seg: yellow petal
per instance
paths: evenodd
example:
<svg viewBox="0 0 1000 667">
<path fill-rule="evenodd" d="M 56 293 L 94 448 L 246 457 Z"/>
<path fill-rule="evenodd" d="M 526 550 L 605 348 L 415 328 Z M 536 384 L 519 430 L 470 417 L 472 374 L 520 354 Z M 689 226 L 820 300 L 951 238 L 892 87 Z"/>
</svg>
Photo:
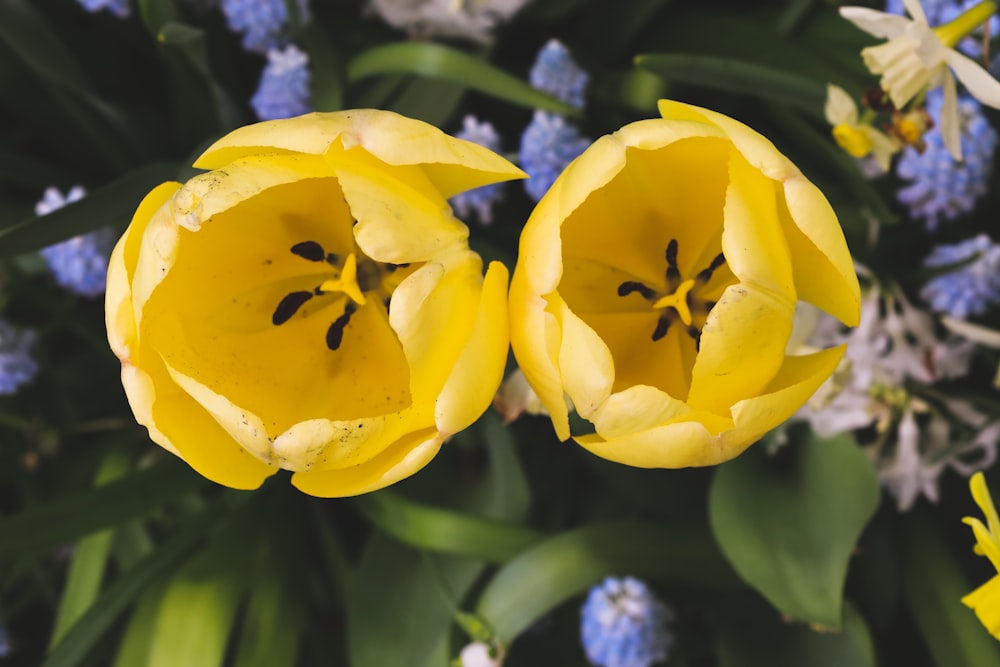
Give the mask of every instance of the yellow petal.
<svg viewBox="0 0 1000 667">
<path fill-rule="evenodd" d="M 123 385 L 138 422 L 148 428 L 151 439 L 180 457 L 201 475 L 219 484 L 240 489 L 255 489 L 278 469 L 260 461 L 237 443 L 200 405 L 172 381 L 162 363 L 153 358 L 142 368 L 123 366 Z"/>
<path fill-rule="evenodd" d="M 998 514 L 986 483 L 984 474 L 980 471 L 974 474 L 970 479 L 970 488 L 972 497 L 983 513 L 987 520 L 990 532 L 998 538 L 1000 538 L 1000 517 Z"/>
<path fill-rule="evenodd" d="M 792 330 L 794 305 L 766 290 L 750 285 L 739 284 L 728 287 L 708 317 L 701 335 L 701 348 L 694 363 L 688 402 L 694 409 L 710 411 L 720 415 L 729 415 L 730 409 L 738 401 L 760 395 L 773 379 L 785 360 L 785 349 Z"/>
<path fill-rule="evenodd" d="M 1000 570 L 1000 544 L 981 521 L 975 518 L 965 517 L 962 521 L 972 528 L 976 540 L 975 553 L 987 557 L 991 562 L 996 570 Z"/>
<path fill-rule="evenodd" d="M 484 278 L 476 318 L 468 339 L 436 401 L 435 420 L 438 431 L 445 437 L 463 430 L 475 422 L 490 405 L 502 381 L 509 344 L 508 312 L 506 307 L 508 274 L 505 265 L 492 261 Z"/>
<path fill-rule="evenodd" d="M 123 362 L 130 357 L 130 349 L 137 343 L 136 318 L 132 300 L 132 284 L 137 264 L 142 237 L 155 211 L 165 204 L 182 184 L 169 181 L 156 187 L 142 200 L 129 226 L 117 243 L 110 257 L 105 295 L 106 323 L 110 347 Z"/>
<path fill-rule="evenodd" d="M 723 445 L 720 439 L 712 436 L 709 428 L 691 414 L 689 418 L 646 430 L 605 439 L 598 434 L 575 437 L 576 442 L 596 455 L 606 459 L 641 468 L 678 468 L 711 465 L 736 455 L 721 450 Z M 704 415 L 714 428 L 718 418 L 711 415 Z"/>
<path fill-rule="evenodd" d="M 195 163 L 196 168 L 218 169 L 239 158 L 254 154 L 283 152 L 322 155 L 336 142 L 348 149 L 357 145 L 389 165 L 419 165 L 445 198 L 488 183 L 526 177 L 525 173 L 500 156 L 474 143 L 449 136 L 429 124 L 387 111 L 364 109 L 360 110 L 308 114 L 294 118 L 263 122 L 237 129 L 213 144 Z"/>
<path fill-rule="evenodd" d="M 602 403 L 591 419 L 599 435 L 606 440 L 651 429 L 667 423 L 675 422 L 691 413 L 691 408 L 684 402 L 676 399 L 660 389 L 646 385 L 636 385 L 614 394 Z"/>
<path fill-rule="evenodd" d="M 336 470 L 300 472 L 292 476 L 292 483 L 303 492 L 314 496 L 331 498 L 357 495 L 383 488 L 412 475 L 430 462 L 440 449 L 443 439 L 433 428 L 405 436 L 384 450 L 378 457 L 358 466 Z"/>
<path fill-rule="evenodd" d="M 778 211 L 782 229 L 790 251 L 796 291 L 800 299 L 807 301 L 836 317 L 847 326 L 858 326 L 860 319 L 860 289 L 855 269 L 841 227 L 834 211 L 820 189 L 803 177 L 793 177 L 784 182 L 784 202 L 779 201 Z"/>
<path fill-rule="evenodd" d="M 556 294 L 550 300 L 561 326 L 562 333 L 559 362 L 564 389 L 579 414 L 588 419 L 610 395 L 615 377 L 614 364 L 610 350 L 600 337 L 563 302 Z"/>
<path fill-rule="evenodd" d="M 362 151 L 342 151 L 334 148 L 328 157 L 332 169 L 339 181 L 353 216 L 358 222 L 353 231 L 358 245 L 368 256 L 377 261 L 396 264 L 425 261 L 450 247 L 464 245 L 468 235 L 468 228 L 452 215 L 450 207 L 418 169 L 408 167 L 391 170 L 373 161 Z"/>
<path fill-rule="evenodd" d="M 981 623 L 993 637 L 1000 639 L 1000 574 L 993 577 L 987 582 L 962 598 L 961 603 L 974 610 Z"/>
</svg>

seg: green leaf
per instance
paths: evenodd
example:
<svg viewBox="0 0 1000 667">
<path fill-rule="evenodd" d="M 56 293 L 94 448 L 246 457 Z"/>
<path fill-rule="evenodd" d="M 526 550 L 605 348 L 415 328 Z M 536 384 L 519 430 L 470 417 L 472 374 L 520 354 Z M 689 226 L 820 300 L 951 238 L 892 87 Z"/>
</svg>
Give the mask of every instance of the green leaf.
<svg viewBox="0 0 1000 667">
<path fill-rule="evenodd" d="M 317 21 L 310 21 L 302 31 L 304 48 L 308 54 L 310 66 L 310 85 L 313 107 L 316 111 L 336 111 L 344 108 L 343 95 L 343 81 L 344 75 L 342 63 L 330 36 Z"/>
<path fill-rule="evenodd" d="M 531 506 L 531 490 L 522 465 L 517 453 L 516 443 L 510 430 L 502 421 L 498 413 L 490 410 L 481 419 L 479 423 L 486 446 L 489 452 L 489 477 L 485 480 L 484 491 L 489 496 L 485 506 L 487 515 L 497 519 L 520 522 L 527 519 Z"/>
<path fill-rule="evenodd" d="M 950 667 L 954 665 L 974 665 L 978 667 L 1000 667 L 1000 650 L 997 643 L 980 623 L 974 612 L 961 603 L 961 598 L 976 588 L 967 582 L 951 548 L 949 538 L 931 518 L 923 507 L 918 506 L 902 517 L 903 546 L 902 550 L 903 594 L 910 612 L 919 630 L 919 635 L 925 643 L 938 667 Z M 965 548 L 972 549 L 973 537 L 970 530 Z"/>
<path fill-rule="evenodd" d="M 576 109 L 541 91 L 534 88 L 528 83 L 509 74 L 503 70 L 451 47 L 428 42 L 401 42 L 376 47 L 359 54 L 347 64 L 348 81 L 355 82 L 370 76 L 393 74 L 416 74 L 450 81 L 513 104 L 569 115 L 578 115 Z"/>
<path fill-rule="evenodd" d="M 783 622 L 776 613 L 760 604 L 742 604 L 729 602 L 726 615 L 716 620 L 718 667 L 772 667 L 776 666 L 817 667 L 874 667 L 876 663 L 872 641 L 865 619 L 849 605 L 845 607 L 843 631 L 837 632 L 818 632 L 800 623 Z"/>
<path fill-rule="evenodd" d="M 709 492 L 709 510 L 711 529 L 724 554 L 741 577 L 788 617 L 838 630 L 842 625 L 843 590 L 850 556 L 863 529 L 879 505 L 879 484 L 871 463 L 852 440 L 844 436 L 825 441 L 812 436 L 804 442 L 787 446 L 772 458 L 759 446 L 718 468 Z"/>
<path fill-rule="evenodd" d="M 548 611 L 585 590 L 607 576 L 628 574 L 647 579 L 718 589 L 739 587 L 739 581 L 719 552 L 706 528 L 698 524 L 618 523 L 588 526 L 551 537 L 520 554 L 502 567 L 484 589 L 475 612 L 487 622 L 502 641 L 509 642 Z"/>
<path fill-rule="evenodd" d="M 0 518 L 0 535 L 5 536 L 0 542 L 0 557 L 42 552 L 70 543 L 83 536 L 146 515 L 155 508 L 205 485 L 207 481 L 182 462 L 166 459 L 152 468 L 132 474 L 125 478 L 84 493 L 68 495 L 44 505 L 33 507 L 13 516 Z"/>
<path fill-rule="evenodd" d="M 285 573 L 269 571 L 255 574 L 234 664 L 240 667 L 273 667 L 281 665 L 294 665 L 301 635 L 305 627 L 304 606 L 293 588 L 287 584 Z"/>
<path fill-rule="evenodd" d="M 80 94 L 87 94 L 90 89 L 84 72 L 79 68 L 76 57 L 65 48 L 64 43 L 32 5 L 24 0 L 4 0 L 0 5 L 0 39 L 41 79 Z"/>
<path fill-rule="evenodd" d="M 411 78 L 391 104 L 390 108 L 400 114 L 440 127 L 444 126 L 458 107 L 467 89 L 463 85 L 442 79 Z"/>
<path fill-rule="evenodd" d="M 372 523 L 397 539 L 412 546 L 438 552 L 476 557 L 492 562 L 504 562 L 538 540 L 541 535 L 532 529 L 428 506 L 404 498 L 390 491 L 382 490 L 354 498 L 353 503 Z"/>
<path fill-rule="evenodd" d="M 149 647 L 149 659 L 144 664 L 148 667 L 221 667 L 242 594 L 246 571 L 230 560 L 239 558 L 238 550 L 229 545 L 221 547 L 214 545 L 199 554 L 173 577 L 165 591 L 157 614 L 156 632 Z"/>
<path fill-rule="evenodd" d="M 174 568 L 196 547 L 216 521 L 222 509 L 222 502 L 190 520 L 174 533 L 151 555 L 117 578 L 69 631 L 64 638 L 51 652 L 41 667 L 75 667 L 82 664 L 91 650 L 115 624 L 122 613 L 155 581 Z M 131 480 L 140 475 L 133 475 Z"/>
<path fill-rule="evenodd" d="M 166 586 L 167 581 L 159 581 L 146 589 L 140 597 L 131 616 L 115 657 L 114 667 L 133 667 L 147 664 L 149 651 L 156 634 L 156 622 L 159 609 Z"/>
<path fill-rule="evenodd" d="M 50 642 L 51 647 L 60 641 L 67 631 L 91 605 L 98 596 L 111 547 L 113 535 L 113 530 L 105 530 L 84 538 L 75 547 L 60 601 Z M 113 446 L 106 455 L 98 471 L 95 483 L 99 486 L 124 476 L 129 470 L 131 457 L 123 450 Z"/>
<path fill-rule="evenodd" d="M 181 17 L 173 0 L 138 0 L 138 5 L 141 17 L 147 30 L 154 38 L 158 35 L 165 24 L 172 21 L 176 21 Z"/>
<path fill-rule="evenodd" d="M 800 107 L 822 119 L 826 93 L 824 84 L 796 74 L 766 66 L 730 58 L 698 55 L 665 54 L 641 54 L 635 57 L 635 64 L 639 67 L 655 73 L 670 81 L 680 82 L 726 92 L 753 96 L 769 101 Z"/>
<path fill-rule="evenodd" d="M 155 186 L 174 177 L 178 166 L 172 163 L 152 163 L 129 172 L 111 183 L 93 191 L 80 201 L 73 203 L 44 216 L 35 216 L 14 224 L 0 231 L 0 258 L 12 257 L 22 253 L 34 251 L 65 239 L 106 226 L 123 229 L 127 225 L 143 197 Z"/>
<path fill-rule="evenodd" d="M 361 557 L 354 592 L 347 612 L 349 664 L 367 667 L 445 667 L 452 656 L 449 639 L 453 626 L 453 616 L 459 602 L 483 569 L 482 563 L 457 557 L 425 556 L 382 535 L 376 533 L 368 542 Z"/>
</svg>

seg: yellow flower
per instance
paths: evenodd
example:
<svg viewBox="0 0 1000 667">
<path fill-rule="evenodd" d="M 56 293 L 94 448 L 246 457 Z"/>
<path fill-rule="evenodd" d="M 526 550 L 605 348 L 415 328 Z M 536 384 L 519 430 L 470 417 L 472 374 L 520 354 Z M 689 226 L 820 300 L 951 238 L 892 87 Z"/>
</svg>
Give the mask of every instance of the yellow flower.
<svg viewBox="0 0 1000 667">
<path fill-rule="evenodd" d="M 194 165 L 209 170 L 185 183 L 164 183 L 147 195 L 111 256 L 105 308 L 110 346 L 121 360 L 123 384 L 136 419 L 148 428 L 151 438 L 213 481 L 236 488 L 254 488 L 279 468 L 295 471 L 292 482 L 305 493 L 327 497 L 353 495 L 384 487 L 417 471 L 435 455 L 445 438 L 471 424 L 489 405 L 502 379 L 508 344 L 505 267 L 493 262 L 483 278 L 481 259 L 467 247 L 468 228 L 453 216 L 446 200 L 458 192 L 524 174 L 485 148 L 447 136 L 428 124 L 383 111 L 363 110 L 316 114 L 256 124 L 236 130 L 212 145 Z"/>
<path fill-rule="evenodd" d="M 836 367 L 844 351 L 839 347 L 801 356 L 785 356 L 798 298 L 813 304 L 853 326 L 859 321 L 860 297 L 856 273 L 835 214 L 822 193 L 762 136 L 730 117 L 673 101 L 660 101 L 661 119 L 641 120 L 599 139 L 569 166 L 537 206 L 524 229 L 510 293 L 511 339 L 518 363 L 550 414 L 560 439 L 571 436 L 564 394 L 596 432 L 575 436 L 577 442 L 601 457 L 640 467 L 678 467 L 716 464 L 731 458 L 793 414 Z"/>
<path fill-rule="evenodd" d="M 1000 522 L 982 472 L 977 472 L 970 478 L 970 488 L 973 498 L 983 513 L 987 521 L 986 526 L 978 518 L 964 517 L 962 521 L 971 527 L 976 540 L 975 553 L 987 557 L 995 568 L 1000 572 Z M 962 598 L 963 604 L 972 609 L 991 635 L 1000 640 L 1000 574 L 994 576 L 986 583 Z"/>
<path fill-rule="evenodd" d="M 990 1 L 979 3 L 950 22 L 936 28 L 930 28 L 919 0 L 902 0 L 912 19 L 863 7 L 841 7 L 840 14 L 866 32 L 888 40 L 885 44 L 864 48 L 861 53 L 867 67 L 874 74 L 881 75 L 881 86 L 889 95 L 896 108 L 900 110 L 918 94 L 930 88 L 943 87 L 944 101 L 941 116 L 941 132 L 945 145 L 956 159 L 961 160 L 961 127 L 958 109 L 955 76 L 959 79 L 973 96 L 983 103 L 994 108 L 1000 108 L 1000 83 L 981 66 L 952 48 L 960 39 L 973 31 L 996 11 L 997 3 Z"/>
<path fill-rule="evenodd" d="M 824 110 L 826 119 L 833 127 L 832 133 L 838 144 L 851 156 L 861 158 L 872 153 L 882 171 L 887 171 L 890 165 L 891 156 L 902 148 L 901 144 L 891 137 L 873 127 L 870 122 L 860 122 L 857 106 L 848 93 L 841 88 L 832 84 L 827 84 L 827 97 Z"/>
</svg>

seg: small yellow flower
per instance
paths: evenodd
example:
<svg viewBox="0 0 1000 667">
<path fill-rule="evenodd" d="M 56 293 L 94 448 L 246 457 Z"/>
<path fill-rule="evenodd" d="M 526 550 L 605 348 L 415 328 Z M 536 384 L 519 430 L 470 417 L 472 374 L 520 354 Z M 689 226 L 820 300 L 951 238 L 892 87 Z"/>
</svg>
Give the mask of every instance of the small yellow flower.
<svg viewBox="0 0 1000 667">
<path fill-rule="evenodd" d="M 416 472 L 436 454 L 445 438 L 471 424 L 489 405 L 502 379 L 508 345 L 505 266 L 493 262 L 483 278 L 481 259 L 467 247 L 468 228 L 453 216 L 446 200 L 458 192 L 524 174 L 489 150 L 448 136 L 429 125 L 385 111 L 361 110 L 316 114 L 256 124 L 232 132 L 209 148 L 194 165 L 209 170 L 185 183 L 165 183 L 148 194 L 113 252 L 108 275 L 106 310 L 109 343 L 121 361 L 123 385 L 137 421 L 147 427 L 152 439 L 213 481 L 236 488 L 254 488 L 279 468 L 295 471 L 292 482 L 305 493 L 327 497 L 354 495 L 383 487 Z"/>
<path fill-rule="evenodd" d="M 511 339 L 517 362 L 549 412 L 559 438 L 571 436 L 565 395 L 596 432 L 577 435 L 574 440 L 601 457 L 640 467 L 679 467 L 717 464 L 731 458 L 793 414 L 837 366 L 844 347 L 798 356 L 785 355 L 798 299 L 808 301 L 853 327 L 859 320 L 860 296 L 856 273 L 837 218 L 823 194 L 765 138 L 739 122 L 708 110 L 671 101 L 660 101 L 661 119 L 640 120 L 596 141 L 568 167 L 536 207 L 524 229 L 510 293 Z"/>
<path fill-rule="evenodd" d="M 1000 521 L 982 472 L 977 472 L 970 478 L 970 488 L 973 498 L 986 518 L 986 526 L 978 518 L 964 517 L 962 521 L 972 528 L 976 541 L 974 552 L 988 558 L 996 570 L 1000 571 Z M 1000 639 L 1000 574 L 993 576 L 989 581 L 962 598 L 963 604 L 974 610 L 977 616 L 986 628 L 995 638 Z"/>
<path fill-rule="evenodd" d="M 881 86 L 889 95 L 897 109 L 902 110 L 911 99 L 930 88 L 943 87 L 944 101 L 941 117 L 941 130 L 945 145 L 956 159 L 961 159 L 961 129 L 957 103 L 955 76 L 964 84 L 971 94 L 983 103 L 994 108 L 1000 108 L 1000 83 L 980 65 L 952 48 L 962 38 L 988 19 L 997 10 L 997 3 L 988 0 L 975 6 L 948 23 L 933 29 L 929 26 L 919 0 L 902 0 L 912 19 L 863 7 L 841 7 L 840 14 L 866 32 L 888 40 L 885 44 L 864 48 L 861 53 L 866 65 L 873 74 L 881 75 Z"/>
<path fill-rule="evenodd" d="M 825 110 L 826 119 L 833 127 L 832 133 L 839 146 L 853 157 L 860 158 L 873 154 L 879 167 L 884 171 L 888 170 L 892 155 L 901 149 L 901 143 L 872 126 L 870 122 L 860 122 L 858 109 L 853 99 L 842 88 L 828 83 Z"/>
</svg>

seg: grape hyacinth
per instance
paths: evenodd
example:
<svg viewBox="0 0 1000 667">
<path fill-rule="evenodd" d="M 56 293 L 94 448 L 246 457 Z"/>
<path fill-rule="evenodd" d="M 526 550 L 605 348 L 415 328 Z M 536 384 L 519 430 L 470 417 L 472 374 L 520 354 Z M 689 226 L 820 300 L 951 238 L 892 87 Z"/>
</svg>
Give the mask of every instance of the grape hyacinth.
<svg viewBox="0 0 1000 667">
<path fill-rule="evenodd" d="M 996 244 L 985 233 L 957 244 L 937 245 L 925 260 L 925 267 L 943 267 L 959 264 L 964 264 L 956 269 L 930 279 L 921 291 L 921 296 L 927 300 L 933 310 L 957 319 L 965 319 L 971 315 L 981 315 L 991 306 L 1000 303 L 1000 245 Z"/>
<path fill-rule="evenodd" d="M 465 218 L 474 210 L 481 224 L 492 224 L 492 206 L 503 197 L 503 183 L 494 183 L 461 193 L 451 199 L 451 203 L 460 218 Z M 474 142 L 495 152 L 500 152 L 500 138 L 493 125 L 487 121 L 480 122 L 474 115 L 466 115 L 463 120 L 463 129 L 454 135 L 462 139 Z"/>
<path fill-rule="evenodd" d="M 554 39 L 547 42 L 539 52 L 529 74 L 529 81 L 533 87 L 553 95 L 562 101 L 578 109 L 584 108 L 584 97 L 589 75 L 576 64 L 565 45 Z"/>
<path fill-rule="evenodd" d="M 582 609 L 581 634 L 582 643 L 588 659 L 594 665 L 600 667 L 647 667 L 665 659 L 673 638 L 666 626 L 674 617 L 667 607 L 653 596 L 646 584 L 632 577 L 618 578 L 610 577 L 591 589 Z"/>
<path fill-rule="evenodd" d="M 897 176 L 911 183 L 898 191 L 897 199 L 909 208 L 910 216 L 924 222 L 930 230 L 935 230 L 942 219 L 951 220 L 973 209 L 978 199 L 986 193 L 997 139 L 996 133 L 985 117 L 978 101 L 963 93 L 958 96 L 959 113 L 961 118 L 961 141 L 963 162 L 956 162 L 948 152 L 940 132 L 932 131 L 925 135 L 926 147 L 922 154 L 912 148 L 908 149 L 897 163 Z M 927 109 L 934 121 L 939 124 L 944 94 L 939 90 L 933 90 L 927 95 Z"/>
<path fill-rule="evenodd" d="M 23 385 L 32 381 L 37 373 L 39 367 L 30 353 L 37 337 L 34 329 L 20 330 L 4 320 L 0 320 L 0 394 L 5 395 L 13 394 Z"/>
<path fill-rule="evenodd" d="M 309 82 L 308 55 L 293 45 L 289 45 L 283 49 L 272 49 L 267 52 L 268 61 L 262 73 L 259 86 L 249 102 L 259 120 L 271 120 L 289 118 L 313 111 Z"/>
<path fill-rule="evenodd" d="M 42 249 L 40 253 L 59 285 L 75 293 L 89 297 L 95 297 L 104 293 L 109 259 L 115 240 L 113 231 L 106 227 L 68 239 Z M 35 206 L 36 215 L 42 216 L 84 197 L 86 191 L 80 186 L 73 186 L 64 197 L 56 187 L 50 187 L 46 189 L 41 200 Z"/>
<path fill-rule="evenodd" d="M 522 135 L 520 149 L 520 167 L 530 175 L 525 182 L 526 193 L 537 202 L 545 193 L 570 162 L 580 155 L 592 143 L 589 139 L 580 135 L 576 127 L 568 124 L 562 116 L 548 112 L 536 110 L 531 121 Z"/>
<path fill-rule="evenodd" d="M 288 27 L 289 17 L 285 0 L 222 0 L 221 7 L 230 29 L 242 34 L 242 45 L 247 51 L 264 54 L 288 44 Z M 311 16 L 307 0 L 298 0 L 297 4 L 299 21 L 305 23 Z"/>
<path fill-rule="evenodd" d="M 129 4 L 129 0 L 77 0 L 80 5 L 87 11 L 92 13 L 104 10 L 111 12 L 120 18 L 127 18 L 130 14 L 131 10 Z"/>
</svg>

